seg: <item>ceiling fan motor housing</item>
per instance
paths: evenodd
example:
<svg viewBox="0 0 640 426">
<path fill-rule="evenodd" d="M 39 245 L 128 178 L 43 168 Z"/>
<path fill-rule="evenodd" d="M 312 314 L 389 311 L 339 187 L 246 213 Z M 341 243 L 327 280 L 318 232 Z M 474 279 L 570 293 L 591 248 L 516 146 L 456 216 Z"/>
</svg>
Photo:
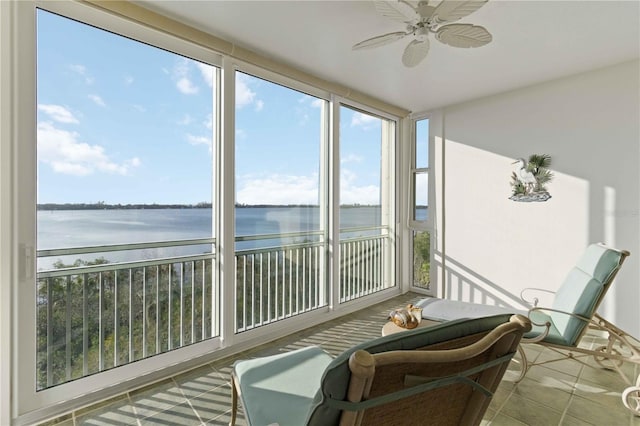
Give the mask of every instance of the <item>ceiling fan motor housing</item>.
<svg viewBox="0 0 640 426">
<path fill-rule="evenodd" d="M 413 33 L 413 36 L 414 34 L 416 40 L 421 41 L 421 42 L 426 40 L 429 33 L 429 30 L 425 27 L 416 27 Z"/>
</svg>

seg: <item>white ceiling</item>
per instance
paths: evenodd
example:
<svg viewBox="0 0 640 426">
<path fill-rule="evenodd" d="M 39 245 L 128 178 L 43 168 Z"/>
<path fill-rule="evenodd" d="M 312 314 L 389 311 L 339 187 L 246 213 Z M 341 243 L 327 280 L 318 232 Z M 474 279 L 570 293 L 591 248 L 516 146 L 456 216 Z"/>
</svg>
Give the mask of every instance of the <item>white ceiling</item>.
<svg viewBox="0 0 640 426">
<path fill-rule="evenodd" d="M 405 68 L 401 63 L 402 52 L 411 38 L 406 38 L 388 45 L 368 50 L 351 51 L 352 45 L 364 39 L 385 33 L 404 30 L 404 25 L 379 16 L 372 1 L 186 1 L 142 0 L 137 3 L 246 48 L 273 58 L 320 77 L 368 94 L 409 110 L 419 112 L 634 59 L 640 57 L 640 1 L 594 1 L 580 0 L 554 1 L 491 0 L 480 9 L 459 22 L 485 26 L 492 34 L 494 40 L 484 47 L 473 49 L 459 49 L 441 44 L 431 36 L 431 50 L 425 60 L 415 68 Z"/>
</svg>

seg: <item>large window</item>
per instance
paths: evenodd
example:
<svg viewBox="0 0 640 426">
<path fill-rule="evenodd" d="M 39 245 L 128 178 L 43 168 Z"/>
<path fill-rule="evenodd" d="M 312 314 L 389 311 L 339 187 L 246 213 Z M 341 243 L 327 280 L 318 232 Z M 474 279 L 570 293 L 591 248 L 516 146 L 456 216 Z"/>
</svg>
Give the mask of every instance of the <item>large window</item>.
<svg viewBox="0 0 640 426">
<path fill-rule="evenodd" d="M 326 304 L 326 291 L 324 265 L 326 218 L 326 202 L 324 194 L 325 161 L 321 155 L 325 146 L 327 101 L 238 71 L 236 77 L 235 179 L 236 197 L 235 217 L 236 241 L 236 331 L 243 331 L 317 308 Z"/>
<path fill-rule="evenodd" d="M 390 173 L 395 139 L 395 122 L 342 105 L 340 109 L 340 183 L 339 195 L 340 213 L 340 301 L 346 301 L 367 295 L 394 285 L 389 279 L 393 266 L 389 238 L 392 233 L 393 216 L 393 180 Z"/>
<path fill-rule="evenodd" d="M 426 118 L 415 121 L 412 155 L 411 176 L 411 216 L 410 220 L 413 230 L 413 282 L 414 286 L 425 289 L 430 289 L 431 232 L 429 227 L 430 221 L 428 207 L 429 150 L 429 122 Z"/>
<path fill-rule="evenodd" d="M 42 2 L 40 10 L 31 2 L 16 2 L 18 50 L 13 101 L 16 138 L 9 143 L 17 158 L 13 187 L 20 188 L 10 210 L 20 212 L 12 221 L 16 259 L 15 307 L 18 333 L 11 344 L 16 346 L 14 385 L 17 416 L 27 423 L 47 417 L 50 408 L 79 403 L 154 379 L 168 366 L 194 366 L 218 350 L 226 354 L 237 345 L 263 338 L 263 326 L 273 335 L 352 307 L 347 302 L 395 287 L 396 229 L 395 177 L 397 118 L 361 105 L 344 106 L 330 93 L 218 54 L 202 46 L 129 21 L 85 2 Z"/>
<path fill-rule="evenodd" d="M 37 250 L 37 389 L 42 389 L 187 345 L 215 336 L 218 311 L 213 277 L 214 237 L 212 230 L 213 146 L 217 68 L 41 10 L 37 14 Z"/>
</svg>

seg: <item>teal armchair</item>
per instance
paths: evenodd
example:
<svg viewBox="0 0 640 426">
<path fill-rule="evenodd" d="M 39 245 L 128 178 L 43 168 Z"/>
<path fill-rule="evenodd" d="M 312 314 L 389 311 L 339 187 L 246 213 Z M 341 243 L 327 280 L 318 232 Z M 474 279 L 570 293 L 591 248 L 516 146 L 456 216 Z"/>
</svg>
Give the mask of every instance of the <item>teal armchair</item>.
<svg viewBox="0 0 640 426">
<path fill-rule="evenodd" d="M 248 424 L 256 426 L 346 425 L 465 424 L 474 425 L 479 424 L 522 336 L 532 326 L 524 316 L 499 315 L 491 317 L 459 320 L 390 335 L 359 344 L 333 359 L 316 345 L 279 355 L 240 361 L 234 365 L 232 375 L 233 402 L 231 425 L 235 424 L 238 400 L 241 401 Z"/>
</svg>

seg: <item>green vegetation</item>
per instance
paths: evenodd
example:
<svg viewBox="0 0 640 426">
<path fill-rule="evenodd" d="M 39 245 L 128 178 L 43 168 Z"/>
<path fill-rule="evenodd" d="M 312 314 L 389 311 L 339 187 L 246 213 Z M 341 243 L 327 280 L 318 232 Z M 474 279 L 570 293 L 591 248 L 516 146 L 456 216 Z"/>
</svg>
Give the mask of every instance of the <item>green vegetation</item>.
<svg viewBox="0 0 640 426">
<path fill-rule="evenodd" d="M 150 209 L 183 209 L 206 208 L 211 208 L 213 204 L 206 202 L 200 202 L 196 204 L 110 204 L 101 201 L 94 203 L 47 203 L 37 204 L 37 210 L 40 211 L 77 210 L 127 210 Z"/>
<path fill-rule="evenodd" d="M 414 233 L 414 248 L 413 253 L 414 259 L 414 285 L 423 288 L 429 288 L 430 280 L 430 233 L 426 231 Z"/>
<path fill-rule="evenodd" d="M 203 261 L 168 263 L 155 266 L 132 268 L 122 267 L 108 271 L 77 273 L 60 277 L 39 278 L 37 284 L 37 390 L 78 378 L 209 338 L 215 334 L 211 324 L 215 309 L 212 281 L 212 260 Z M 63 268 L 102 265 L 109 263 L 103 257 L 89 262 L 77 260 L 71 264 L 56 262 L 55 268 Z"/>
</svg>

